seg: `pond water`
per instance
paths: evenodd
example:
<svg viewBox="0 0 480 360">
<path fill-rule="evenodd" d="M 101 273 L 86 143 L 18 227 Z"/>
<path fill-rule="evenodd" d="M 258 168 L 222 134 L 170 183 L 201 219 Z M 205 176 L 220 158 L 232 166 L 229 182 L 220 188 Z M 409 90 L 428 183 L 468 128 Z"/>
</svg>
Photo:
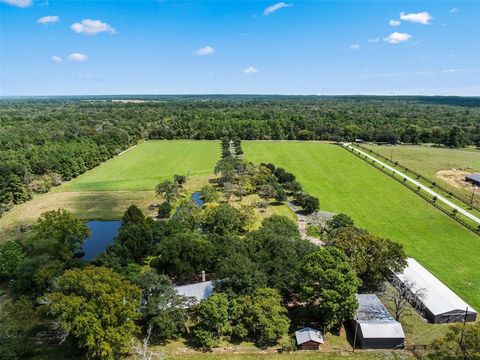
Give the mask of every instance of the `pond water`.
<svg viewBox="0 0 480 360">
<path fill-rule="evenodd" d="M 121 221 L 115 220 L 113 221 L 89 221 L 86 223 L 90 229 L 91 233 L 90 238 L 85 241 L 83 247 L 84 254 L 83 259 L 88 261 L 93 260 L 96 256 L 105 251 L 107 247 L 113 243 L 113 238 L 117 235 L 118 231 L 121 226 Z"/>
<path fill-rule="evenodd" d="M 191 199 L 197 205 L 200 207 L 203 206 L 204 202 L 201 198 L 201 192 L 196 192 L 192 194 Z"/>
</svg>

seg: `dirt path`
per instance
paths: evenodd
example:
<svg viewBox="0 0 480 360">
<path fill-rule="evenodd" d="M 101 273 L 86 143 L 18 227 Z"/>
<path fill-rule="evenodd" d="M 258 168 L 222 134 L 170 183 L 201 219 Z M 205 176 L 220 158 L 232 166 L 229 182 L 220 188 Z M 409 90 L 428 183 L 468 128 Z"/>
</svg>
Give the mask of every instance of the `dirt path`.
<svg viewBox="0 0 480 360">
<path fill-rule="evenodd" d="M 308 236 L 307 231 L 307 217 L 301 213 L 297 206 L 292 203 L 293 202 L 287 201 L 287 203 L 292 210 L 293 211 L 294 211 L 297 216 L 297 221 L 300 234 L 302 239 L 307 240 L 318 246 L 322 246 L 325 244 L 319 239 L 314 237 Z"/>
</svg>

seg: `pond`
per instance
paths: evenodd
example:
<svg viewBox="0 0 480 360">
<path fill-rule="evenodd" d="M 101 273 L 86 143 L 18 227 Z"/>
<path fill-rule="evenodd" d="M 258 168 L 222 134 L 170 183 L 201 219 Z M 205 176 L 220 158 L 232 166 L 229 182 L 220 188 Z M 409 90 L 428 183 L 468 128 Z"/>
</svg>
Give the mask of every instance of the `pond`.
<svg viewBox="0 0 480 360">
<path fill-rule="evenodd" d="M 91 233 L 90 238 L 85 241 L 83 247 L 84 254 L 83 259 L 87 261 L 93 260 L 96 256 L 105 251 L 107 247 L 113 243 L 114 238 L 117 234 L 119 229 L 121 226 L 121 221 L 115 220 L 113 221 L 89 221 L 86 223 L 90 229 Z"/>
</svg>

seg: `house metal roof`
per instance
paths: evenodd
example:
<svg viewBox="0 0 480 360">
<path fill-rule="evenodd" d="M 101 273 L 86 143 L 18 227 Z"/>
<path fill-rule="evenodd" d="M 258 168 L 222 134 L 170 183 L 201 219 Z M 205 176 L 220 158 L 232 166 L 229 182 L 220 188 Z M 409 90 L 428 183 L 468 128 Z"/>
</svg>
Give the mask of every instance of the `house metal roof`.
<svg viewBox="0 0 480 360">
<path fill-rule="evenodd" d="M 183 295 L 183 296 L 195 298 L 195 300 L 199 302 L 204 299 L 208 298 L 213 292 L 214 281 L 206 281 L 203 282 L 192 284 L 177 286 L 175 286 L 175 289 L 179 295 Z"/>
<path fill-rule="evenodd" d="M 408 280 L 415 283 L 412 289 L 413 293 L 419 289 L 424 289 L 425 296 L 422 300 L 423 305 L 433 314 L 436 315 L 457 311 L 463 314 L 468 307 L 469 312 L 476 313 L 476 311 L 426 269 L 414 259 L 408 257 L 407 262 L 408 264 L 402 273 L 396 275 L 398 279 L 404 283 Z"/>
<path fill-rule="evenodd" d="M 298 345 L 300 345 L 310 341 L 313 341 L 317 343 L 322 344 L 324 343 L 323 337 L 320 331 L 309 327 L 306 327 L 302 329 L 295 332 L 296 341 Z"/>
</svg>

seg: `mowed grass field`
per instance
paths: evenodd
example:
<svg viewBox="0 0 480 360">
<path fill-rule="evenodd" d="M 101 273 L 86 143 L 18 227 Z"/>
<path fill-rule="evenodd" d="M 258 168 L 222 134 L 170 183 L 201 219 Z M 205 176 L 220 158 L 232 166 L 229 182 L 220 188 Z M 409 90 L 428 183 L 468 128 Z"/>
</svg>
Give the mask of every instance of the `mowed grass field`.
<svg viewBox="0 0 480 360">
<path fill-rule="evenodd" d="M 247 160 L 255 162 L 271 162 L 295 174 L 300 182 L 307 191 L 320 198 L 321 209 L 338 213 L 343 212 L 353 217 L 357 225 L 377 235 L 388 238 L 403 244 L 408 255 L 415 258 L 425 266 L 476 309 L 480 309 L 480 238 L 426 202 L 413 192 L 336 145 L 323 143 L 303 142 L 243 141 L 242 146 Z"/>
<path fill-rule="evenodd" d="M 220 157 L 220 142 L 214 141 L 172 140 L 174 141 L 147 141 L 120 156 L 111 159 L 94 169 L 85 173 L 56 189 L 56 191 L 85 191 L 152 190 L 160 181 L 171 178 L 176 174 L 194 176 L 212 174 L 216 163 Z"/>
</svg>

